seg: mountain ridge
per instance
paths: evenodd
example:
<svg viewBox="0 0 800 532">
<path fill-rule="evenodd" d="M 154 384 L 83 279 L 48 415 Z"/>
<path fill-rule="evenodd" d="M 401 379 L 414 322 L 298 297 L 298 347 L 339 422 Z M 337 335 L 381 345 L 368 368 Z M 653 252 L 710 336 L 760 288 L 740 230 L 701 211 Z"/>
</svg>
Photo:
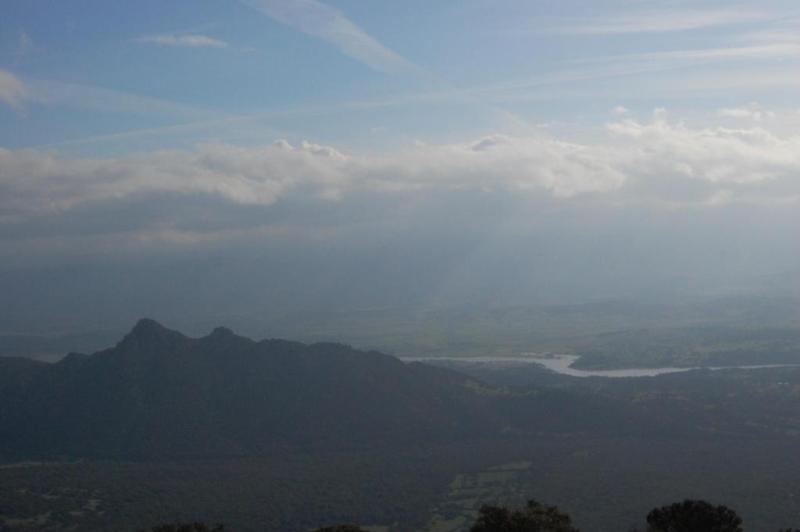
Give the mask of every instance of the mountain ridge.
<svg viewBox="0 0 800 532">
<path fill-rule="evenodd" d="M 191 338 L 149 319 L 142 319 L 113 347 L 88 355 L 74 353 L 53 364 L 6 361 L 0 368 L 0 400 L 8 406 L 0 409 L 0 456 L 46 455 L 130 457 L 178 457 L 252 454 L 285 447 L 343 446 L 358 442 L 391 444 L 478 430 L 484 398 L 473 390 L 480 386 L 464 375 L 423 365 L 407 365 L 392 356 L 333 343 L 308 344 L 269 338 L 256 342 L 220 326 L 202 338 Z"/>
<path fill-rule="evenodd" d="M 252 340 L 220 327 L 203 337 L 191 338 L 151 320 L 141 320 L 116 345 L 89 355 L 73 353 L 54 363 L 7 359 L 0 364 L 0 462 L 27 459 L 65 459 L 182 460 L 252 456 L 280 453 L 309 453 L 377 448 L 391 450 L 484 439 L 527 438 L 546 433 L 578 435 L 587 431 L 607 432 L 670 431 L 666 424 L 604 398 L 552 387 L 514 390 L 491 386 L 454 370 L 418 363 L 407 364 L 392 355 L 355 349 L 342 343 L 304 343 L 279 339 Z"/>
</svg>

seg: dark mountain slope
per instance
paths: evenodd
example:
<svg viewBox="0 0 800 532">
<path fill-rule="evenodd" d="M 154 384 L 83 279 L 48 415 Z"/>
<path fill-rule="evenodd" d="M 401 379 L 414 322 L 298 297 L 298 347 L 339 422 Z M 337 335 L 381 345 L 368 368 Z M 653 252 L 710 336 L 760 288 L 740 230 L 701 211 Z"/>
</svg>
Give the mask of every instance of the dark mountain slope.
<svg viewBox="0 0 800 532">
<path fill-rule="evenodd" d="M 188 457 L 253 454 L 284 448 L 359 446 L 369 444 L 399 444 L 455 438 L 498 427 L 499 419 L 490 412 L 491 398 L 478 392 L 482 385 L 460 374 L 419 364 L 407 365 L 392 357 L 375 352 L 362 352 L 339 344 L 304 344 L 279 340 L 253 341 L 220 327 L 204 338 L 192 339 L 149 320 L 141 320 L 117 346 L 89 356 L 71 354 L 54 365 L 6 358 L 0 368 L 0 397 L 8 407 L 0 410 L 0 451 L 7 456 L 31 456 Z"/>
<path fill-rule="evenodd" d="M 142 320 L 115 347 L 90 355 L 70 354 L 55 365 L 19 359 L 3 359 L 0 367 L 0 459 L 76 457 L 154 459 L 248 456 L 286 451 L 344 450 L 378 446 L 391 448 L 448 443 L 471 438 L 497 438 L 544 433 L 619 432 L 666 429 L 647 420 L 631 418 L 630 409 L 590 396 L 546 389 L 515 393 L 498 390 L 454 371 L 421 364 L 405 364 L 391 356 L 330 343 L 306 344 L 281 340 L 252 341 L 220 327 L 204 338 L 190 338 L 150 320 Z"/>
</svg>

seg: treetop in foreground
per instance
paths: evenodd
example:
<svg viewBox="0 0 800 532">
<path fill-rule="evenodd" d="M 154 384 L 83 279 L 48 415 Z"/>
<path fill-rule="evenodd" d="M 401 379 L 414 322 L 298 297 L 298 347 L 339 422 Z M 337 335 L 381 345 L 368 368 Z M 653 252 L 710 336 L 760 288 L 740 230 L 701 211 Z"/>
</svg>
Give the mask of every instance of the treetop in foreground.
<svg viewBox="0 0 800 532">
<path fill-rule="evenodd" d="M 715 506 L 705 501 L 688 499 L 680 502 L 654 509 L 647 515 L 648 531 L 653 532 L 743 532 L 742 521 L 735 511 L 725 506 Z"/>
<path fill-rule="evenodd" d="M 151 532 L 225 532 L 225 529 L 223 525 L 217 525 L 211 526 L 201 522 L 195 522 L 193 523 L 180 523 L 159 525 L 151 529 Z"/>
<path fill-rule="evenodd" d="M 484 505 L 481 509 L 477 520 L 469 532 L 579 532 L 577 528 L 573 528 L 570 516 L 562 512 L 556 507 L 542 504 L 534 500 L 530 500 L 523 509 L 512 510 L 498 506 Z"/>
<path fill-rule="evenodd" d="M 344 525 L 330 526 L 317 529 L 315 532 L 367 532 L 367 531 L 355 525 L 345 524 Z"/>
<path fill-rule="evenodd" d="M 647 532 L 743 532 L 742 520 L 733 509 L 721 505 L 715 506 L 705 501 L 689 499 L 653 509 L 647 515 Z M 512 509 L 503 506 L 487 505 L 482 506 L 470 532 L 581 532 L 571 523 L 571 517 L 554 506 L 546 505 L 531 499 L 522 509 Z M 223 525 L 218 525 L 212 528 L 202 523 L 160 525 L 151 529 L 151 532 L 224 532 Z M 362 528 L 351 523 L 318 528 L 313 532 L 367 532 Z M 800 532 L 800 529 L 788 528 L 777 532 Z"/>
</svg>

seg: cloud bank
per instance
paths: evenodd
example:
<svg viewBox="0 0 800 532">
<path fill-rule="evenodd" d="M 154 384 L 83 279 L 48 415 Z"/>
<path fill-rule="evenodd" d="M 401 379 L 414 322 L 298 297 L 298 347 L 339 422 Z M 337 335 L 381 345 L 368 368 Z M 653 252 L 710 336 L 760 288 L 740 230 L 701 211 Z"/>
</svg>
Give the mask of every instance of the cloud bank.
<svg viewBox="0 0 800 532">
<path fill-rule="evenodd" d="M 190 150 L 165 150 L 109 158 L 67 157 L 54 151 L 0 149 L 0 286 L 11 302 L 0 321 L 21 326 L 53 320 L 95 319 L 98 307 L 111 320 L 170 309 L 177 315 L 196 316 L 202 312 L 262 313 L 266 310 L 364 308 L 403 305 L 588 301 L 597 298 L 653 298 L 759 290 L 763 280 L 790 278 L 800 265 L 796 243 L 800 197 L 800 138 L 795 127 L 776 127 L 779 123 L 798 119 L 778 113 L 768 120 L 713 115 L 724 124 L 689 125 L 657 110 L 651 117 L 637 120 L 635 111 L 619 115 L 591 140 L 495 134 L 456 142 L 405 146 L 379 153 L 361 152 L 315 143 L 280 140 L 260 147 L 204 144 Z"/>
<path fill-rule="evenodd" d="M 762 109 L 758 104 L 749 104 L 751 105 L 741 107 L 727 108 L 720 109 L 718 112 L 719 116 L 736 119 L 749 119 L 758 122 L 776 117 L 775 113 L 771 111 Z"/>
<path fill-rule="evenodd" d="M 304 142 L 293 145 L 283 139 L 263 147 L 240 147 L 224 144 L 207 144 L 190 151 L 160 151 L 107 159 L 63 157 L 52 151 L 0 149 L 0 220 L 15 220 L 68 211 L 80 205 L 167 192 L 180 196 L 207 195 L 235 204 L 269 206 L 286 199 L 334 202 L 350 195 L 423 195 L 432 191 L 511 192 L 546 198 L 554 202 L 582 198 L 600 202 L 654 202 L 678 206 L 732 202 L 796 202 L 800 197 L 800 136 L 778 134 L 761 127 L 693 127 L 669 120 L 664 112 L 657 112 L 649 122 L 624 118 L 606 125 L 607 135 L 596 143 L 568 141 L 546 136 L 522 137 L 495 135 L 458 143 L 414 146 L 384 153 L 345 153 L 333 147 Z"/>
</svg>

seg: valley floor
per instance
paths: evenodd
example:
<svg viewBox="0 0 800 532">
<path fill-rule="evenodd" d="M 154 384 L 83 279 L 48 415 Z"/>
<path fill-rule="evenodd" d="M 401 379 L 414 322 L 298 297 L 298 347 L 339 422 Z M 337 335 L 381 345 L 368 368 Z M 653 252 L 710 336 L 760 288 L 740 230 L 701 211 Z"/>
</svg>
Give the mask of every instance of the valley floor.
<svg viewBox="0 0 800 532">
<path fill-rule="evenodd" d="M 425 530 L 433 532 L 464 530 L 482 503 L 518 503 L 531 498 L 557 505 L 572 515 L 580 529 L 598 532 L 624 530 L 642 523 L 649 508 L 685 498 L 703 498 L 735 508 L 743 518 L 748 530 L 775 530 L 800 523 L 800 461 L 795 440 L 744 438 L 735 442 L 711 437 L 701 442 L 680 439 L 651 441 L 634 438 L 604 438 L 576 435 L 542 435 L 529 441 L 491 440 L 385 454 L 358 453 L 311 457 L 289 456 L 251 460 L 193 463 L 135 463 L 89 462 L 62 464 L 34 464 L 0 469 L 1 522 L 10 530 L 66 530 L 77 526 L 81 530 L 136 530 L 165 521 L 194 520 L 225 523 L 230 530 L 304 530 L 332 523 L 355 522 L 391 530 Z"/>
</svg>

